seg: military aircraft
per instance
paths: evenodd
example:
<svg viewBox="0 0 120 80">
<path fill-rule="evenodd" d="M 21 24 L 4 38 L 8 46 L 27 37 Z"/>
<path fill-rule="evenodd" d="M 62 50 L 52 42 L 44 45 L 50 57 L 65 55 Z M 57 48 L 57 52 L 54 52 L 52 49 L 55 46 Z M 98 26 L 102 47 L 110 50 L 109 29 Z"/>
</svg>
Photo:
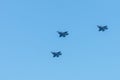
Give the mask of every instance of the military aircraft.
<svg viewBox="0 0 120 80">
<path fill-rule="evenodd" d="M 59 52 L 51 52 L 53 55 L 53 57 L 60 57 L 58 56 L 62 55 L 61 51 L 57 51 Z"/>
<path fill-rule="evenodd" d="M 68 31 L 63 32 L 57 31 L 59 35 L 59 37 L 67 37 L 65 36 L 69 35 Z"/>
<path fill-rule="evenodd" d="M 100 29 L 97 31 L 104 31 L 108 29 L 107 25 L 103 26 L 100 26 L 98 25 L 96 26 Z"/>
</svg>

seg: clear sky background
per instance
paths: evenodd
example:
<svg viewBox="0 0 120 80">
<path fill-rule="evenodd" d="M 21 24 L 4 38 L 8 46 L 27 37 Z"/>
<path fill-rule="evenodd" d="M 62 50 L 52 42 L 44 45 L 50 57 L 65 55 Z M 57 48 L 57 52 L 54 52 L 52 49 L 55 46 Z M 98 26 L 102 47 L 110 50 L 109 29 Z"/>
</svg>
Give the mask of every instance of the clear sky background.
<svg viewBox="0 0 120 80">
<path fill-rule="evenodd" d="M 0 0 L 0 80 L 120 80 L 120 0 Z M 69 31 L 70 35 L 65 38 L 59 38 L 56 31 Z M 96 25 L 108 25 L 109 30 L 102 32 L 98 32 L 98 29 Z M 53 58 L 50 52 L 52 51 L 62 51 L 63 55 L 58 58 Z"/>
</svg>

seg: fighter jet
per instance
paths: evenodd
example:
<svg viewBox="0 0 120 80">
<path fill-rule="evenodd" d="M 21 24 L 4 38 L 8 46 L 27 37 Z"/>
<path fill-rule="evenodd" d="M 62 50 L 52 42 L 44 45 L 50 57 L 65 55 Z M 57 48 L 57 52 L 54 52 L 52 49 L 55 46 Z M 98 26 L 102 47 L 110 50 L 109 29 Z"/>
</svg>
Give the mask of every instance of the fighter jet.
<svg viewBox="0 0 120 80">
<path fill-rule="evenodd" d="M 69 35 L 68 31 L 63 32 L 57 31 L 59 35 L 59 37 L 67 37 L 65 36 Z"/>
<path fill-rule="evenodd" d="M 53 57 L 60 57 L 58 56 L 62 55 L 61 51 L 57 51 L 59 52 L 51 52 L 53 55 Z"/>
<path fill-rule="evenodd" d="M 100 29 L 97 31 L 104 31 L 108 29 L 107 25 L 103 26 L 100 26 L 98 25 L 96 26 Z"/>
</svg>

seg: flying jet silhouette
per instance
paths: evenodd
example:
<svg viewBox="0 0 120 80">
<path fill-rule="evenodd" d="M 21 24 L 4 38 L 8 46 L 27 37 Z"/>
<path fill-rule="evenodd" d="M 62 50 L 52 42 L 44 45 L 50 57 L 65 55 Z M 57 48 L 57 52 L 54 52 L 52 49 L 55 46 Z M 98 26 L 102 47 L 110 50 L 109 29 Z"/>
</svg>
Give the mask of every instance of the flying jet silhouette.
<svg viewBox="0 0 120 80">
<path fill-rule="evenodd" d="M 63 32 L 57 31 L 59 35 L 59 37 L 67 37 L 65 36 L 69 35 L 68 31 Z"/>
<path fill-rule="evenodd" d="M 100 29 L 97 31 L 104 31 L 108 29 L 107 25 L 103 26 L 100 26 L 98 25 L 96 26 Z"/>
<path fill-rule="evenodd" d="M 53 55 L 53 57 L 60 57 L 58 56 L 62 55 L 61 51 L 57 51 L 59 52 L 51 52 Z"/>
</svg>

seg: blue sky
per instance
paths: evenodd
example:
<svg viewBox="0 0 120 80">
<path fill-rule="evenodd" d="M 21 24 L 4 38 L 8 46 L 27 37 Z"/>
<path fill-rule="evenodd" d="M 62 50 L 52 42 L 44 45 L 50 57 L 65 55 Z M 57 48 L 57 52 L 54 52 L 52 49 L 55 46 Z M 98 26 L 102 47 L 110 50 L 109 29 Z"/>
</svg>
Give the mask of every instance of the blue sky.
<svg viewBox="0 0 120 80">
<path fill-rule="evenodd" d="M 120 11 L 119 12 L 120 4 L 119 6 L 120 0 L 1 0 L 0 3 L 0 80 L 120 80 L 120 36 L 119 38 L 120 30 L 120 15 L 119 17 Z M 56 31 L 69 31 L 70 35 L 65 38 L 59 38 Z M 98 32 L 96 25 L 108 25 L 109 29 L 105 32 Z M 53 51 L 58 51 L 62 51 L 63 55 L 58 58 L 53 58 L 50 52 Z"/>
</svg>

